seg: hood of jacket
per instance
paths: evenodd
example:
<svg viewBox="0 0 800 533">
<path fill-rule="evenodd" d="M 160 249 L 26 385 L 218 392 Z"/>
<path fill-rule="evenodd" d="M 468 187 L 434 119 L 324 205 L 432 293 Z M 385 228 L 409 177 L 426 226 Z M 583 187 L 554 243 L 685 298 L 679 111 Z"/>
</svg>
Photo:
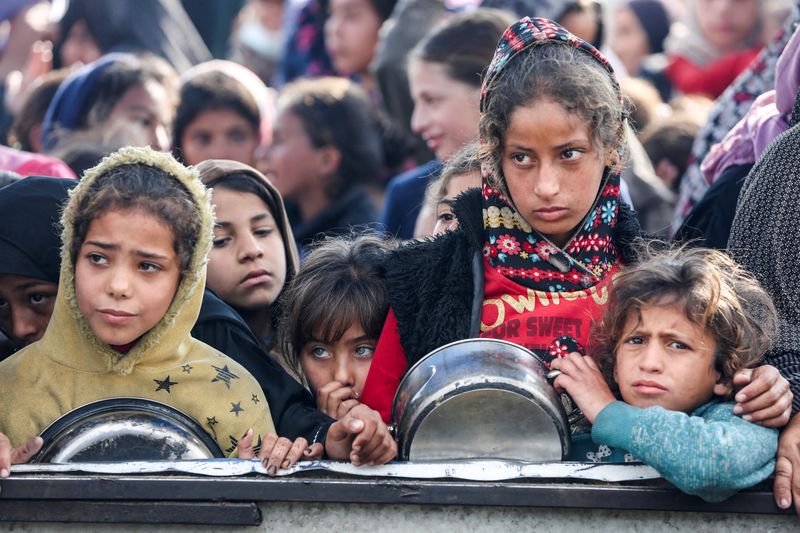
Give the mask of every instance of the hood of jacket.
<svg viewBox="0 0 800 533">
<path fill-rule="evenodd" d="M 50 324 L 38 347 L 48 356 L 65 366 L 90 372 L 111 372 L 124 375 L 132 372 L 137 365 L 170 367 L 189 349 L 185 344 L 190 340 L 190 331 L 199 314 L 205 284 L 207 257 L 212 241 L 213 213 L 210 201 L 210 193 L 200 181 L 196 170 L 188 169 L 176 161 L 171 155 L 146 148 L 128 147 L 105 158 L 100 164 L 86 172 L 78 187 L 73 190 L 61 220 L 63 230 L 59 290 Z M 75 289 L 75 268 L 70 252 L 74 238 L 74 227 L 78 205 L 92 184 L 117 167 L 132 164 L 143 164 L 159 168 L 181 183 L 190 193 L 195 202 L 201 222 L 200 234 L 187 270 L 183 275 L 173 300 L 162 319 L 139 339 L 127 353 L 118 352 L 97 338 L 79 311 Z"/>
</svg>

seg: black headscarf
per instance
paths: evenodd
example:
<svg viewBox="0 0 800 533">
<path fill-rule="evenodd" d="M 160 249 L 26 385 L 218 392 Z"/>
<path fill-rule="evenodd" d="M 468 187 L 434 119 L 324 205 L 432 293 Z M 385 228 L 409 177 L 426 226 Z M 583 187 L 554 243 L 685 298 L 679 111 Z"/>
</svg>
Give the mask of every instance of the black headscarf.
<svg viewBox="0 0 800 533">
<path fill-rule="evenodd" d="M 70 0 L 66 11 L 59 24 L 61 39 L 65 38 L 74 24 L 80 20 L 84 21 L 103 54 L 114 52 L 148 51 L 165 59 L 180 73 L 194 65 L 212 59 L 209 51 L 179 0 Z M 61 42 L 57 44 L 54 56 L 59 59 Z"/>
<path fill-rule="evenodd" d="M 28 177 L 0 189 L 0 274 L 10 274 L 28 277 L 57 284 L 59 280 L 61 240 L 59 221 L 62 208 L 69 196 L 69 191 L 77 185 L 77 181 L 50 177 Z"/>
</svg>

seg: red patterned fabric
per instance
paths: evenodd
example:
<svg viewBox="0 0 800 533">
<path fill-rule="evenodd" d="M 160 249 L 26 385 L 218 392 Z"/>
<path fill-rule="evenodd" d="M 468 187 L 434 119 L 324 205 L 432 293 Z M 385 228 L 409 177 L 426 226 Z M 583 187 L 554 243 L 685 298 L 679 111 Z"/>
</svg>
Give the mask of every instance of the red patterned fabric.
<svg viewBox="0 0 800 533">
<path fill-rule="evenodd" d="M 608 301 L 610 285 L 618 266 L 614 265 L 610 275 L 586 290 L 563 292 L 549 292 L 533 290 L 516 283 L 487 264 L 485 263 L 485 288 L 481 321 L 481 337 L 506 340 L 521 345 L 539 355 L 548 363 L 555 358 L 564 356 L 573 351 L 584 353 L 593 321 L 599 320 Z"/>
</svg>

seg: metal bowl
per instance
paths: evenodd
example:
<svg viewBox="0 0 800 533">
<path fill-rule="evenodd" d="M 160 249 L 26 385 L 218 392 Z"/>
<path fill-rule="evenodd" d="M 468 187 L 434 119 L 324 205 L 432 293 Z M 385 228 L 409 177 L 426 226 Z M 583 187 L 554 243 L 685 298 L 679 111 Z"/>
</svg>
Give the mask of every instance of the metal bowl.
<svg viewBox="0 0 800 533">
<path fill-rule="evenodd" d="M 171 406 L 150 400 L 138 398 L 113 398 L 87 404 L 71 411 L 57 419 L 41 433 L 44 443 L 42 448 L 31 461 L 37 463 L 58 463 L 172 460 L 205 459 L 224 456 L 214 439 L 192 418 Z"/>
<path fill-rule="evenodd" d="M 560 461 L 569 454 L 570 434 L 565 412 L 559 397 L 546 377 L 547 367 L 535 354 L 516 344 L 496 339 L 468 339 L 448 344 L 429 353 L 411 368 L 401 382 L 393 402 L 393 422 L 397 434 L 400 459 L 422 461 L 490 458 L 531 462 Z"/>
</svg>

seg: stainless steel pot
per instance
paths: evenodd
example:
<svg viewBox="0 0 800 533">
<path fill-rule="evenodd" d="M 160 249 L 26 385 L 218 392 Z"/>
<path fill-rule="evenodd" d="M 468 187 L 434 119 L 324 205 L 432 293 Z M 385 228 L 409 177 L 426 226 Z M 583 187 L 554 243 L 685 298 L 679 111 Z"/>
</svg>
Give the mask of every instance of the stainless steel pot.
<svg viewBox="0 0 800 533">
<path fill-rule="evenodd" d="M 121 461 L 206 459 L 223 456 L 222 452 L 214 439 L 192 418 L 171 406 L 147 399 L 125 397 L 108 399 L 87 404 L 65 414 L 48 426 L 41 434 L 44 441 L 42 448 L 30 462 L 43 463 L 100 462 Z"/>
<path fill-rule="evenodd" d="M 497 339 L 468 339 L 449 344 L 432 351 L 411 368 L 401 382 L 394 399 L 392 416 L 398 440 L 400 459 L 416 461 L 489 458 L 534 462 L 562 460 L 569 452 L 570 434 L 565 412 L 559 397 L 546 378 L 547 368 L 537 356 L 519 345 Z"/>
</svg>

